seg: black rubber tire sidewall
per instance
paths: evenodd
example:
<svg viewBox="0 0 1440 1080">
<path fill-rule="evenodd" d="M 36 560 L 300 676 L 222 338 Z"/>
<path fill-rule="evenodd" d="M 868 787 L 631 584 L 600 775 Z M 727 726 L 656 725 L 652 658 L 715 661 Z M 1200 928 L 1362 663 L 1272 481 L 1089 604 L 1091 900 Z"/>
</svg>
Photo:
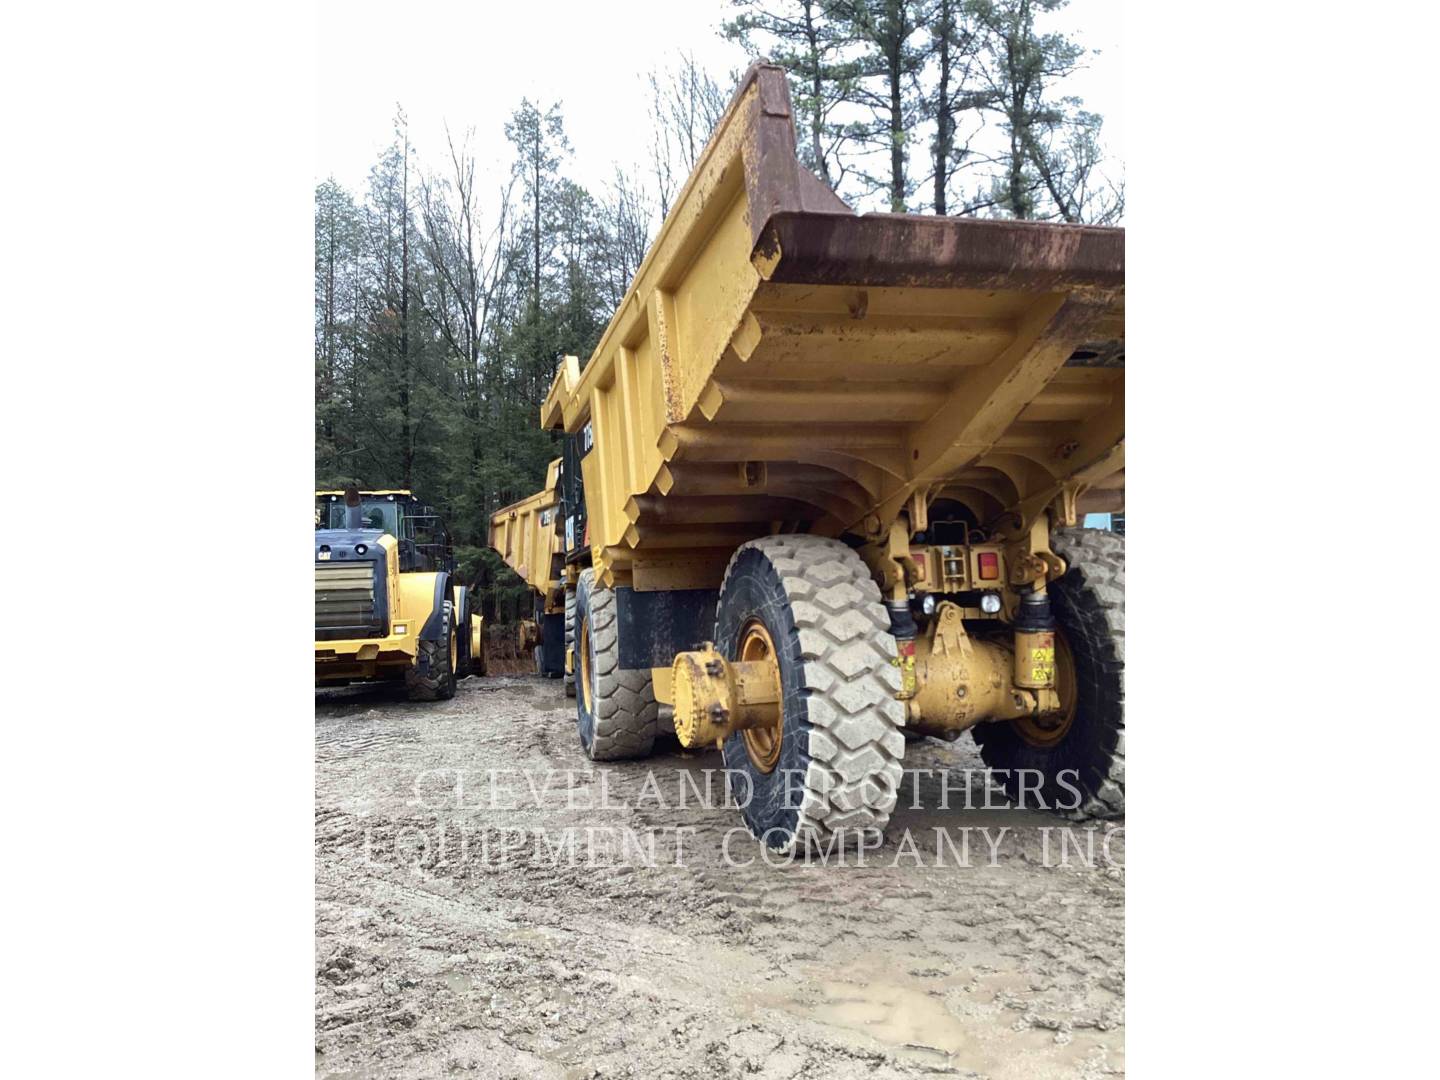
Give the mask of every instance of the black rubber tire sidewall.
<svg viewBox="0 0 1440 1080">
<path fill-rule="evenodd" d="M 468 598 L 462 602 L 462 607 L 455 631 L 458 635 L 457 642 L 457 668 L 455 674 L 456 678 L 464 677 L 472 673 L 473 669 L 470 653 L 470 615 Z"/>
<path fill-rule="evenodd" d="M 583 669 L 578 654 L 579 644 L 582 640 L 581 627 L 589 617 L 591 591 L 589 575 L 582 575 L 576 590 L 575 617 L 573 628 L 573 638 L 577 651 L 575 662 L 577 729 L 582 747 L 588 758 L 593 752 L 596 725 L 595 718 L 586 704 L 586 697 L 581 681 Z M 596 669 L 594 634 L 587 634 L 585 640 L 590 654 L 588 666 L 592 674 Z M 592 700 L 596 695 L 596 688 L 591 686 Z"/>
<path fill-rule="evenodd" d="M 450 636 L 455 633 L 455 628 L 452 601 L 445 600 L 442 609 L 442 620 L 446 634 L 437 640 L 419 642 L 419 648 L 428 659 L 426 675 L 422 677 L 418 671 L 418 665 L 406 671 L 405 681 L 410 699 L 414 701 L 449 700 L 456 693 L 456 675 L 450 664 L 449 652 Z"/>
<path fill-rule="evenodd" d="M 436 656 L 441 666 L 437 696 L 437 700 L 448 700 L 454 696 L 457 675 L 450 662 L 450 646 L 452 638 L 456 632 L 453 603 L 446 601 L 443 608 L 442 621 L 447 631 L 437 643 Z M 458 640 L 456 658 L 459 663 Z"/>
<path fill-rule="evenodd" d="M 740 553 L 728 571 L 716 609 L 715 648 L 729 660 L 737 659 L 741 636 L 746 625 L 757 617 L 765 627 L 776 648 L 783 692 L 783 723 L 781 753 L 774 769 L 768 775 L 757 768 L 749 756 L 742 733 L 735 733 L 725 740 L 722 750 L 730 790 L 751 833 L 776 848 L 786 845 L 796 832 L 806 773 L 810 764 L 808 711 L 802 650 L 787 595 L 780 578 L 763 551 L 754 548 Z"/>
<path fill-rule="evenodd" d="M 1077 812 L 1109 769 L 1119 734 L 1114 722 L 1116 715 L 1123 715 L 1123 686 L 1112 657 L 1108 655 L 1104 619 L 1091 609 L 1080 570 L 1073 569 L 1048 587 L 1058 631 L 1074 657 L 1079 698 L 1075 718 L 1063 739 L 1052 747 L 1034 746 L 1024 740 L 1011 724 L 998 721 L 977 726 L 972 731 L 989 768 L 1010 770 L 1011 776 L 995 776 L 995 782 L 1006 790 L 1012 800 L 1019 799 L 1022 778 L 1014 774 L 1023 769 L 1041 773 L 1038 789 L 1045 806 L 1035 806 L 1037 782 L 1033 772 L 1023 777 L 1025 808 Z M 1078 806 L 1076 788 L 1082 792 Z"/>
</svg>

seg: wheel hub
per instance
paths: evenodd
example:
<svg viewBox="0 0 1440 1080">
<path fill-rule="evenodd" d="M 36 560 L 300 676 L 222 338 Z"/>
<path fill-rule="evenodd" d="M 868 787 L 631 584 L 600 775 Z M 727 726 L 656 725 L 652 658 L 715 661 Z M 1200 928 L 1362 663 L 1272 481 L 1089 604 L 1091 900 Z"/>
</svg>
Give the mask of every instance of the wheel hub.
<svg viewBox="0 0 1440 1080">
<path fill-rule="evenodd" d="M 762 773 L 770 773 L 778 763 L 783 740 L 783 698 L 775 712 L 774 722 L 769 725 L 743 729 L 742 735 L 750 761 Z M 779 666 L 773 642 L 763 623 L 753 619 L 742 632 L 738 660 L 743 663 L 759 664 L 776 687 L 781 686 Z"/>
<path fill-rule="evenodd" d="M 672 666 L 675 732 L 682 746 L 693 748 L 719 745 L 737 731 L 746 733 L 746 745 L 757 768 L 768 773 L 779 760 L 780 733 L 783 729 L 782 689 L 779 666 L 772 640 L 759 620 L 751 620 L 742 632 L 738 659 L 730 661 L 708 641 L 695 650 L 678 653 Z"/>
<path fill-rule="evenodd" d="M 593 715 L 594 706 L 593 701 L 594 693 L 592 685 L 592 666 L 590 652 L 590 638 L 588 620 L 581 619 L 576 646 L 579 664 L 579 676 L 578 680 L 586 712 Z"/>
</svg>

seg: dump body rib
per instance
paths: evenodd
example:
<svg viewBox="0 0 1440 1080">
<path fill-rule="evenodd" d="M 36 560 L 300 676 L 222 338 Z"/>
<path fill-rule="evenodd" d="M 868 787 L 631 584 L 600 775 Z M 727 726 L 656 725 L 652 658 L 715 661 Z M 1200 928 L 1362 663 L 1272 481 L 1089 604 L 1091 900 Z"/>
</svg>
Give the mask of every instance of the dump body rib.
<svg viewBox="0 0 1440 1080">
<path fill-rule="evenodd" d="M 1088 505 L 1111 510 L 1123 505 L 1124 401 L 1123 337 L 1124 233 L 1119 228 L 887 214 L 856 215 L 797 162 L 785 73 L 775 66 L 754 65 L 737 91 L 588 365 L 567 357 L 541 410 L 544 427 L 579 433 L 589 424 L 594 447 L 582 460 L 592 557 L 601 581 L 645 590 L 680 581 L 712 588 L 737 544 L 778 530 L 876 536 L 912 501 L 954 500 L 986 523 L 1012 512 L 1025 519 L 1055 508 L 1062 524 Z"/>
</svg>

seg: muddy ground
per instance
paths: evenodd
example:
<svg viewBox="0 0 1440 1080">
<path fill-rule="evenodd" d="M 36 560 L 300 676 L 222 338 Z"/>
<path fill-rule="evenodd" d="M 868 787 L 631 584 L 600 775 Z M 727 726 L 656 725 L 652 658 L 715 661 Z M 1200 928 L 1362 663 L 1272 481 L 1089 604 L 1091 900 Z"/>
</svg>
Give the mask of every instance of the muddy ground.
<svg viewBox="0 0 1440 1080">
<path fill-rule="evenodd" d="M 987 801 L 974 743 L 913 742 L 907 749 L 907 781 L 884 846 L 840 865 L 768 864 L 724 799 L 718 752 L 690 755 L 670 742 L 649 762 L 591 766 L 579 750 L 572 705 L 556 683 L 530 677 L 467 678 L 449 703 L 411 704 L 392 691 L 354 688 L 316 694 L 316 1068 L 318 1077 L 695 1077 L 831 1078 L 948 1075 L 1001 1078 L 1095 1077 L 1123 1074 L 1123 833 L 1088 833 L 1051 815 Z"/>
</svg>

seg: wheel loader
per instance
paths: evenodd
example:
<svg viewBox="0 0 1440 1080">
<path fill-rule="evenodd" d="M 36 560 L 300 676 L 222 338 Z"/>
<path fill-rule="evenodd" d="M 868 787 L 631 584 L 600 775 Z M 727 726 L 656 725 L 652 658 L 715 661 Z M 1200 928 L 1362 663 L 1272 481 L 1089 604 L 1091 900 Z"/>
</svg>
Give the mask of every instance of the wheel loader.
<svg viewBox="0 0 1440 1080">
<path fill-rule="evenodd" d="M 580 746 L 594 760 L 643 757 L 671 729 L 684 747 L 719 747 L 744 823 L 773 849 L 873 834 L 887 825 L 897 798 L 908 739 L 973 736 L 993 778 L 1017 801 L 1095 818 L 1123 814 L 1124 536 L 1078 527 L 1084 514 L 1124 512 L 1124 230 L 1078 225 L 855 212 L 798 162 L 788 86 L 782 69 L 761 63 L 748 70 L 591 358 L 565 357 L 540 411 L 543 427 L 563 434 L 558 523 Z"/>
<path fill-rule="evenodd" d="M 315 572 L 315 654 L 317 687 L 365 681 L 403 681 L 411 701 L 432 701 L 452 698 L 459 678 L 484 671 L 483 618 L 471 612 L 470 592 L 457 578 L 449 536 L 439 515 L 407 490 L 316 491 Z"/>
</svg>

